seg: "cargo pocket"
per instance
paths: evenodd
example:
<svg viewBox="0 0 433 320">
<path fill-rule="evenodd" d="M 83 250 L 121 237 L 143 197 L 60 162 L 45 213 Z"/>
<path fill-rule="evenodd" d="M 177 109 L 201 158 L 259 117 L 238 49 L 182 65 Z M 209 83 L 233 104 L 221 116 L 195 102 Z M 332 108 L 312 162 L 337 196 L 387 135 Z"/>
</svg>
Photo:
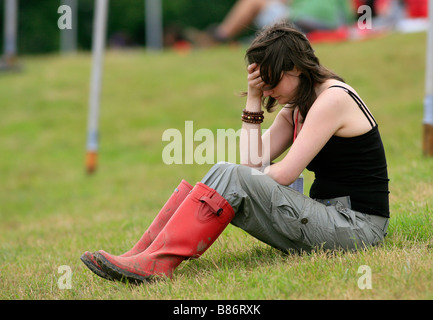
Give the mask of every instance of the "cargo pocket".
<svg viewBox="0 0 433 320">
<path fill-rule="evenodd" d="M 345 207 L 338 201 L 334 208 L 337 212 L 335 216 L 335 228 L 337 240 L 337 245 L 343 249 L 346 250 L 360 249 L 364 247 L 363 243 L 360 240 L 358 234 L 356 230 L 357 229 L 356 216 L 354 211 Z"/>
<path fill-rule="evenodd" d="M 271 205 L 271 218 L 273 226 L 278 232 L 289 240 L 299 242 L 307 245 L 311 245 L 310 237 L 306 234 L 308 233 L 307 227 L 309 220 L 305 214 L 306 200 L 305 196 L 296 192 L 290 188 L 278 185 L 272 190 Z"/>
</svg>

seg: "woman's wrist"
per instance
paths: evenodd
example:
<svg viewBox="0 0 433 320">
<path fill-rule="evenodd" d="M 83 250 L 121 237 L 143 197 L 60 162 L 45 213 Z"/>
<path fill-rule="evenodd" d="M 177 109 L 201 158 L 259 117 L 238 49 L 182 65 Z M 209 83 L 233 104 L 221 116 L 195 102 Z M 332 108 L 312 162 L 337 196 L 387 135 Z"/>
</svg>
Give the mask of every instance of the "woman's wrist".
<svg viewBox="0 0 433 320">
<path fill-rule="evenodd" d="M 241 119 L 243 122 L 256 124 L 260 124 L 263 122 L 264 118 L 264 111 L 261 110 L 259 111 L 254 112 L 244 109 L 242 113 Z"/>
<path fill-rule="evenodd" d="M 245 107 L 246 110 L 252 112 L 257 112 L 261 111 L 262 108 L 261 105 L 262 104 L 261 97 L 255 96 L 254 97 L 248 96 L 247 99 Z"/>
</svg>

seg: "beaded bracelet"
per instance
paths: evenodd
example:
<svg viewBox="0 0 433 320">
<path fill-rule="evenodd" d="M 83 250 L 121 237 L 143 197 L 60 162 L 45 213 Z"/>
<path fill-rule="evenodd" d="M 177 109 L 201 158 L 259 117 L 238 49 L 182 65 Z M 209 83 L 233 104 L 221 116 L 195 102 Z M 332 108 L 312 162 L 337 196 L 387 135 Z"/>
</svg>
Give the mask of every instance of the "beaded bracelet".
<svg viewBox="0 0 433 320">
<path fill-rule="evenodd" d="M 241 119 L 243 122 L 250 123 L 259 124 L 263 122 L 264 118 L 263 113 L 264 115 L 264 111 L 254 112 L 248 111 L 245 109 L 244 108 Z"/>
</svg>

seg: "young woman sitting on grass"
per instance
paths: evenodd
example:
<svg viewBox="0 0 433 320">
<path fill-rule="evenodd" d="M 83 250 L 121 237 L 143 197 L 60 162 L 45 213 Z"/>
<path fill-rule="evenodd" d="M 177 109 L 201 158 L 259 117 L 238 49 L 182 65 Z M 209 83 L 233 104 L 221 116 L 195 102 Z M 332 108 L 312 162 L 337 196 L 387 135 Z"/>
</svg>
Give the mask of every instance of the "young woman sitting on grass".
<svg viewBox="0 0 433 320">
<path fill-rule="evenodd" d="M 254 40 L 246 53 L 248 81 L 246 105 L 242 113 L 242 132 L 240 140 L 241 164 L 218 163 L 193 187 L 185 181 L 181 182 L 148 229 L 134 247 L 123 255 L 116 256 L 101 250 L 93 253 L 85 252 L 80 259 L 93 271 L 104 278 L 137 282 L 149 280 L 156 276 L 172 277 L 174 269 L 184 260 L 201 256 L 217 238 L 229 223 L 241 228 L 254 237 L 284 252 L 307 252 L 315 248 L 354 250 L 376 245 L 386 236 L 389 214 L 389 195 L 386 157 L 376 121 L 356 91 L 335 74 L 321 65 L 306 37 L 287 23 L 278 23 L 263 30 Z M 295 181 L 305 168 L 314 172 L 315 178 L 308 197 L 287 186 Z M 270 113 L 278 106 L 282 106 L 270 128 L 261 136 L 261 130 L 264 114 L 263 107 Z M 261 149 L 259 164 L 251 160 L 256 154 Z M 279 162 L 271 163 L 288 149 L 287 153 Z"/>
</svg>

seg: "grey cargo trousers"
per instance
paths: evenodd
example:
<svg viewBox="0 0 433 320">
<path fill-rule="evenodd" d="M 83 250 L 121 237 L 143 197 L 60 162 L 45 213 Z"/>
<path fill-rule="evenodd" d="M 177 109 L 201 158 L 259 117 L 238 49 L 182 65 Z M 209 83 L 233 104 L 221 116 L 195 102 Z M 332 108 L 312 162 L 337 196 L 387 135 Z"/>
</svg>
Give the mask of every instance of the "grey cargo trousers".
<svg viewBox="0 0 433 320">
<path fill-rule="evenodd" d="M 223 162 L 214 165 L 201 182 L 214 189 L 228 201 L 235 211 L 235 216 L 231 223 L 258 239 L 271 246 L 285 252 L 308 252 L 315 248 L 354 250 L 376 245 L 385 237 L 388 224 L 387 218 L 366 214 L 352 210 L 348 206 L 337 200 L 330 200 L 331 205 L 327 205 L 306 196 L 289 187 L 283 186 L 257 170 L 241 165 Z"/>
</svg>

